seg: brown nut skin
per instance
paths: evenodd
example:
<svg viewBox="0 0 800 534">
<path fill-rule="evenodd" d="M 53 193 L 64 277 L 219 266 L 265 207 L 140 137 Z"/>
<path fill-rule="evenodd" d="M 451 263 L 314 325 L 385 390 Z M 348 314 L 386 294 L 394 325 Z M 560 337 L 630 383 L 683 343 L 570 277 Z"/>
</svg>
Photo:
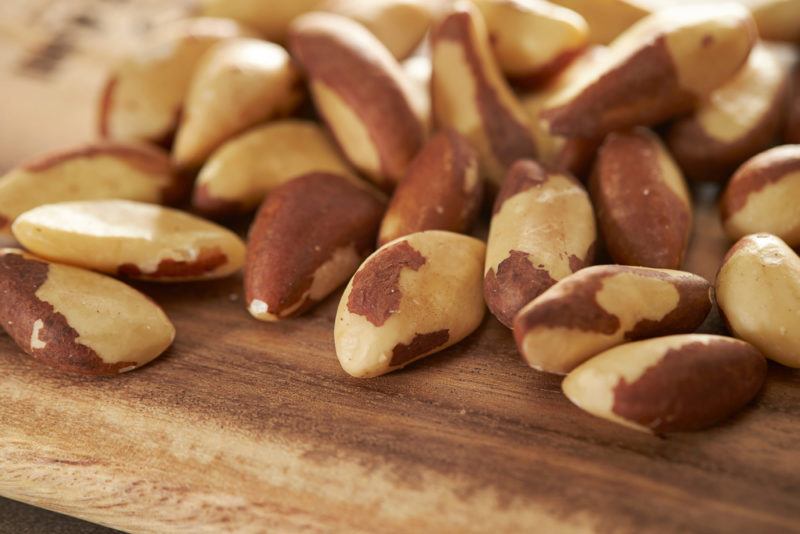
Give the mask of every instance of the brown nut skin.
<svg viewBox="0 0 800 534">
<path fill-rule="evenodd" d="M 568 373 L 578 365 L 605 350 L 628 341 L 673 334 L 693 332 L 703 321 L 711 309 L 710 284 L 702 277 L 686 272 L 614 265 L 605 265 L 585 268 L 563 279 L 520 310 L 514 321 L 514 336 L 520 353 L 528 364 L 539 370 L 560 374 Z"/>
<path fill-rule="evenodd" d="M 60 201 L 97 199 L 110 197 L 156 203 L 176 203 L 185 197 L 190 186 L 187 179 L 174 171 L 168 155 L 160 149 L 147 145 L 99 142 L 43 155 L 22 164 L 0 177 L 0 235 L 9 234 L 11 224 L 21 213 L 41 205 Z"/>
<path fill-rule="evenodd" d="M 652 8 L 638 0 L 553 0 L 553 3 L 560 5 L 576 12 L 584 18 L 589 26 L 589 39 L 592 44 L 600 44 L 605 45 L 609 44 L 632 25 L 652 12 Z"/>
<path fill-rule="evenodd" d="M 640 431 L 658 433 L 692 431 L 704 429 L 729 417 L 750 402 L 762 387 L 767 371 L 766 360 L 753 345 L 728 337 L 697 334 L 688 334 L 663 337 L 618 346 L 602 353 L 573 370 L 562 383 L 563 392 L 575 405 L 594 415 Z"/>
<path fill-rule="evenodd" d="M 608 59 L 590 71 L 550 100 L 541 115 L 554 135 L 594 137 L 638 125 L 649 126 L 689 111 L 703 98 L 730 79 L 745 62 L 757 38 L 755 25 L 747 9 L 739 5 L 731 4 L 678 6 L 660 10 L 637 23 L 611 44 Z"/>
<path fill-rule="evenodd" d="M 409 163 L 424 142 L 425 127 L 416 105 L 413 86 L 389 51 L 363 26 L 342 16 L 326 13 L 310 13 L 299 18 L 292 25 L 290 36 L 290 48 L 293 56 L 304 68 L 309 78 L 311 90 L 317 109 L 350 162 L 360 171 L 385 189 L 391 189 L 402 177 Z"/>
<path fill-rule="evenodd" d="M 271 321 L 302 314 L 348 280 L 371 251 L 385 205 L 373 192 L 354 183 L 352 179 L 330 173 L 314 172 L 299 177 L 275 189 L 264 201 L 250 229 L 248 240 L 245 273 L 245 294 L 249 312 L 257 319 Z"/>
<path fill-rule="evenodd" d="M 658 268 L 676 269 L 680 267 L 688 246 L 692 224 L 692 207 L 689 193 L 681 172 L 657 136 L 645 128 L 638 128 L 630 131 L 610 134 L 600 148 L 590 183 L 590 189 L 606 247 L 615 262 L 622 264 Z"/>
<path fill-rule="evenodd" d="M 474 0 L 485 20 L 495 58 L 505 75 L 517 86 L 531 88 L 539 86 L 567 66 L 586 46 L 589 32 L 587 22 L 575 12 L 542 0 Z"/>
<path fill-rule="evenodd" d="M 23 351 L 42 363 L 64 372 L 88 375 L 116 375 L 144 365 L 167 349 L 175 337 L 175 329 L 160 307 L 143 294 L 115 279 L 78 268 L 47 262 L 16 249 L 0 249 L 0 324 Z"/>
<path fill-rule="evenodd" d="M 800 4 L 800 0 L 743 0 L 743 3 L 749 7 L 757 24 L 761 38 L 768 41 L 784 41 L 794 43 L 800 42 Z"/>
<path fill-rule="evenodd" d="M 667 134 L 668 146 L 683 171 L 691 179 L 720 181 L 727 180 L 740 164 L 750 157 L 768 148 L 778 138 L 787 99 L 789 70 L 765 44 L 759 44 L 752 51 L 745 66 L 731 80 L 715 91 L 697 108 L 693 114 L 674 123 Z"/>
<path fill-rule="evenodd" d="M 272 118 L 288 115 L 300 102 L 302 97 L 299 74 L 286 50 L 279 45 L 256 39 L 239 38 L 218 43 L 206 52 L 197 67 L 190 86 L 173 149 L 173 158 L 177 166 L 184 168 L 195 168 L 202 164 L 214 150 L 227 140 L 254 125 Z"/>
<path fill-rule="evenodd" d="M 718 305 L 728 327 L 735 336 L 756 346 L 766 357 L 789 367 L 800 368 L 800 315 L 797 310 L 800 305 L 800 257 L 784 242 L 772 234 L 753 234 L 742 238 L 729 250 L 717 275 L 715 293 Z"/>
<path fill-rule="evenodd" d="M 183 104 L 196 66 L 205 52 L 215 44 L 230 38 L 255 36 L 251 30 L 231 20 L 212 18 L 195 18 L 181 21 L 167 25 L 157 34 L 152 44 L 143 49 L 139 55 L 124 60 L 113 69 L 102 91 L 99 102 L 98 125 L 100 137 L 122 141 L 146 141 L 167 145 L 171 142 L 182 112 Z"/>
<path fill-rule="evenodd" d="M 532 160 L 520 160 L 511 167 L 496 199 L 488 238 L 483 290 L 485 300 L 490 310 L 501 323 L 511 329 L 515 315 L 519 310 L 559 280 L 592 263 L 597 235 L 594 214 L 587 192 L 572 176 L 547 170 Z"/>
<path fill-rule="evenodd" d="M 508 168 L 517 160 L 536 157 L 536 149 L 527 115 L 505 80 L 491 52 L 487 30 L 480 12 L 469 2 L 456 2 L 452 11 L 434 26 L 431 32 L 431 49 L 433 69 L 431 88 L 434 123 L 439 128 L 452 128 L 466 137 L 478 153 L 481 171 L 495 190 L 499 187 Z"/>
<path fill-rule="evenodd" d="M 766 151 L 752 158 L 743 164 L 731 179 L 723 193 L 720 203 L 721 217 L 726 234 L 734 240 L 751 233 L 766 232 L 776 235 L 793 247 L 800 246 L 800 209 L 797 204 L 800 197 L 800 145 L 783 145 Z"/>
<path fill-rule="evenodd" d="M 483 194 L 483 185 L 480 179 L 476 154 L 462 136 L 451 130 L 444 130 L 432 137 L 411 163 L 405 177 L 395 190 L 382 222 L 378 238 L 379 246 L 402 236 L 425 230 L 443 230 L 464 233 L 471 227 L 478 215 Z"/>
<path fill-rule="evenodd" d="M 797 66 L 794 71 L 792 79 L 792 91 L 789 99 L 788 110 L 786 117 L 786 124 L 783 138 L 785 143 L 790 144 L 800 144 L 800 66 Z"/>
</svg>

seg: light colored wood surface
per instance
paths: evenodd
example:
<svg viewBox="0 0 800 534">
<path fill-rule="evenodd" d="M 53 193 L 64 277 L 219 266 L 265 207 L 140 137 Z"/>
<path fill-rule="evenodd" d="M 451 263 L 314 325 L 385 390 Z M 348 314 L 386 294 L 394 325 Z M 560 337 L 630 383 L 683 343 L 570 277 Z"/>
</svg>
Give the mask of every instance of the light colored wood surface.
<svg viewBox="0 0 800 534">
<path fill-rule="evenodd" d="M 168 286 L 138 285 L 163 305 L 179 329 L 175 346 L 151 366 L 114 379 L 66 377 L 34 363 L 0 333 L 0 495 L 131 531 L 172 532 L 268 531 L 419 532 L 457 531 L 800 532 L 800 373 L 772 365 L 764 392 L 746 412 L 710 431 L 657 439 L 592 418 L 573 407 L 560 392 L 560 379 L 526 368 L 518 358 L 509 332 L 491 318 L 465 342 L 397 373 L 371 380 L 350 379 L 340 370 L 333 351 L 332 328 L 338 293 L 306 318 L 268 325 L 251 320 L 242 306 L 240 277 L 218 282 Z M 108 56 L 77 53 L 46 74 L 17 70 L 30 45 L 5 25 L 0 30 L 0 96 L 3 107 L 0 165 L 6 166 L 31 153 L 91 136 L 92 95 Z M 701 204 L 688 269 L 711 278 L 728 244 L 721 234 L 710 192 L 697 192 Z M 112 2 L 86 0 L 93 14 Z M 0 7 L 0 21 L 9 22 L 2 11 L 24 2 L 16 0 Z M 719 332 L 719 320 L 712 316 L 704 329 Z"/>
</svg>

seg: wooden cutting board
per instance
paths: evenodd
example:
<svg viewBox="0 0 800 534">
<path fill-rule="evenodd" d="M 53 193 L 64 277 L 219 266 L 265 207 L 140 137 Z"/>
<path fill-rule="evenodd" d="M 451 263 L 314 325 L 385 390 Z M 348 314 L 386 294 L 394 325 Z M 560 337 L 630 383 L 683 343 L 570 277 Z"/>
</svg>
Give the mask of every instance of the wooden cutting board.
<svg viewBox="0 0 800 534">
<path fill-rule="evenodd" d="M 518 359 L 510 333 L 491 317 L 465 342 L 397 373 L 371 380 L 351 379 L 340 370 L 333 351 L 332 328 L 338 293 L 305 318 L 267 325 L 250 319 L 242 304 L 241 278 L 201 284 L 138 286 L 162 304 L 179 329 L 175 347 L 147 368 L 108 380 L 65 376 L 36 364 L 0 333 L 0 495 L 126 530 L 147 532 L 294 531 L 392 532 L 519 531 L 686 532 L 800 532 L 800 373 L 772 364 L 765 389 L 749 410 L 710 431 L 662 438 L 645 435 L 590 417 L 572 406 L 560 392 L 560 378 L 530 370 Z M 107 61 L 145 32 L 153 17 L 171 17 L 181 11 L 154 0 L 133 2 L 102 0 L 49 1 L 3 0 L 0 13 L 0 168 L 47 148 L 91 138 L 95 92 Z M 687 268 L 712 279 L 727 245 L 713 209 L 713 191 L 697 191 L 700 208 Z M 704 329 L 719 332 L 719 320 L 711 317 Z"/>
</svg>

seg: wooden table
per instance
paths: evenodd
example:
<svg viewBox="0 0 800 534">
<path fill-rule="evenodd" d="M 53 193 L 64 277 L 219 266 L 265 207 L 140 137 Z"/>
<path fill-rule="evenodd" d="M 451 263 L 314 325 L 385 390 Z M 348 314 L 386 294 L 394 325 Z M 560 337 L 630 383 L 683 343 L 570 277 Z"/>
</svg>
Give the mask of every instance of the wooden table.
<svg viewBox="0 0 800 534">
<path fill-rule="evenodd" d="M 164 306 L 179 331 L 172 350 L 144 369 L 112 379 L 68 377 L 36 364 L 0 333 L 0 495 L 126 530 L 161 532 L 279 531 L 414 532 L 488 531 L 729 532 L 800 532 L 800 373 L 772 364 L 765 389 L 749 410 L 710 431 L 659 438 L 624 429 L 580 412 L 560 393 L 560 378 L 535 372 L 520 362 L 509 332 L 491 317 L 463 343 L 394 374 L 371 380 L 352 380 L 339 369 L 331 333 L 338 293 L 305 318 L 267 325 L 250 319 L 242 303 L 241 279 L 237 277 L 217 282 L 180 285 L 138 285 Z M 52 2 L 5 1 L 0 9 L 0 47 L 2 123 L 0 130 L 0 168 L 50 146 L 69 144 L 91 136 L 93 94 L 109 57 L 81 52 L 85 43 L 96 45 L 105 38 L 97 26 L 116 19 L 102 11 L 131 9 L 125 2 L 87 0 L 67 19 L 96 18 L 67 31 L 62 20 L 53 23 L 73 52 L 32 69 L 55 30 L 41 31 L 42 21 L 33 17 L 22 29 L 9 23 L 8 11 Z M 701 206 L 687 269 L 712 278 L 726 246 L 707 190 L 697 194 Z M 704 329 L 718 332 L 719 320 L 711 317 Z M 137 2 L 139 8 L 158 6 L 155 0 Z"/>
</svg>

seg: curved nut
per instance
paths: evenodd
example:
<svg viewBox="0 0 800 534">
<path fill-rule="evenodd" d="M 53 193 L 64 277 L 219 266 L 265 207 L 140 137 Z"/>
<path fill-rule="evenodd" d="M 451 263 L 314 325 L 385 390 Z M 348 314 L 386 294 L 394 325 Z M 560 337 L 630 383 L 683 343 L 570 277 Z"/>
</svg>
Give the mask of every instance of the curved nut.
<svg viewBox="0 0 800 534">
<path fill-rule="evenodd" d="M 18 166 L 0 178 L 0 235 L 10 233 L 10 225 L 19 214 L 38 206 L 60 201 L 100 199 L 109 197 L 156 203 L 173 203 L 182 199 L 189 186 L 185 179 L 174 172 L 167 154 L 156 147 L 101 142 L 45 155 Z"/>
<path fill-rule="evenodd" d="M 352 19 L 362 24 L 380 40 L 396 59 L 401 60 L 411 55 L 422 41 L 431 23 L 433 15 L 431 6 L 424 0 L 371 0 L 367 2 L 360 0 L 328 0 L 319 9 L 341 15 Z"/>
<path fill-rule="evenodd" d="M 92 375 L 112 375 L 129 371 L 146 364 L 164 352 L 174 340 L 175 328 L 159 306 L 143 294 L 115 279 L 78 268 L 48 262 L 14 249 L 0 249 L 0 324 L 23 351 L 45 364 L 64 372 Z"/>
<path fill-rule="evenodd" d="M 627 341 L 672 334 L 692 332 L 703 322 L 711 307 L 709 283 L 701 277 L 686 272 L 615 265 L 588 267 L 560 281 L 522 309 L 514 319 L 514 336 L 520 353 L 530 366 L 543 371 L 564 374 L 602 351 Z"/>
<path fill-rule="evenodd" d="M 378 239 L 379 246 L 402 236 L 425 230 L 444 230 L 462 233 L 469 229 L 477 217 L 481 204 L 483 188 L 480 180 L 476 155 L 464 138 L 452 130 L 444 130 L 432 137 L 412 162 L 405 177 L 396 188 L 382 222 Z"/>
<path fill-rule="evenodd" d="M 639 0 L 551 0 L 556 4 L 563 6 L 581 15 L 589 25 L 589 39 L 592 44 L 609 44 L 636 22 L 652 13 L 653 9 Z"/>
<path fill-rule="evenodd" d="M 275 189 L 262 204 L 249 232 L 245 280 L 246 299 L 250 314 L 257 319 L 271 321 L 301 314 L 348 280 L 371 251 L 385 205 L 370 191 L 353 183 L 352 179 L 328 173 L 314 172 L 299 177 Z"/>
<path fill-rule="evenodd" d="M 690 195 L 680 170 L 657 136 L 647 129 L 638 128 L 631 131 L 610 134 L 600 148 L 590 183 L 590 189 L 607 249 L 616 263 L 657 268 L 679 268 L 688 247 L 692 224 L 692 208 Z"/>
<path fill-rule="evenodd" d="M 800 368 L 800 266 L 800 257 L 778 237 L 768 234 L 754 234 L 741 239 L 728 251 L 716 280 L 716 299 L 727 325 L 735 336 L 753 344 L 767 357 L 789 367 Z"/>
<path fill-rule="evenodd" d="M 748 158 L 769 147 L 778 136 L 781 126 L 787 94 L 789 70 L 765 44 L 759 44 L 752 51 L 745 65 L 734 78 L 712 93 L 691 116 L 679 120 L 670 128 L 667 139 L 670 149 L 680 166 L 689 177 L 698 180 L 727 180 L 737 167 Z"/>
<path fill-rule="evenodd" d="M 698 101 L 729 80 L 745 62 L 757 38 L 755 25 L 747 9 L 737 4 L 727 3 L 716 5 L 689 5 L 672 7 L 660 10 L 637 23 L 611 44 L 607 60 L 589 71 L 549 101 L 542 115 L 552 133 L 567 136 L 595 137 L 617 130 L 640 125 L 653 125 L 690 110 Z"/>
<path fill-rule="evenodd" d="M 96 200 L 57 203 L 40 206 L 21 215 L 12 226 L 15 238 L 24 246 L 40 257 L 108 273 L 155 281 L 182 281 L 219 278 L 236 272 L 244 263 L 245 247 L 240 238 L 225 228 L 178 210 L 153 205 L 121 200 Z"/>
<path fill-rule="evenodd" d="M 279 45 L 255 39 L 232 39 L 216 45 L 209 50 L 198 65 L 191 84 L 173 149 L 173 158 L 178 166 L 190 168 L 198 166 L 218 147 L 228 139 L 254 125 L 273 117 L 287 115 L 300 101 L 302 95 L 299 85 L 299 74 L 292 64 L 288 53 Z"/>
<path fill-rule="evenodd" d="M 355 167 L 381 186 L 388 189 L 401 179 L 409 163 L 423 143 L 425 134 L 422 118 L 418 115 L 413 93 L 414 89 L 397 62 L 384 46 L 363 26 L 342 16 L 326 13 L 311 13 L 296 20 L 292 26 L 290 40 L 292 55 L 300 62 L 310 78 L 311 91 L 318 110 L 345 154 Z"/>
<path fill-rule="evenodd" d="M 195 183 L 192 205 L 201 213 L 218 217 L 248 212 L 257 207 L 267 193 L 286 182 L 299 176 L 312 172 L 326 172 L 336 174 L 349 174 L 351 170 L 341 157 L 332 141 L 321 127 L 311 121 L 291 120 L 278 120 L 253 129 L 228 141 L 213 154 L 202 168 Z"/>
<path fill-rule="evenodd" d="M 282 43 L 286 39 L 290 23 L 297 17 L 303 14 L 319 8 L 326 0 L 270 0 L 267 7 L 263 0 L 201 0 L 201 11 L 204 16 L 232 19 L 245 24 L 258 31 L 261 36 L 270 41 Z"/>
<path fill-rule="evenodd" d="M 698 430 L 708 427 L 734 414 L 751 400 L 761 388 L 765 378 L 767 368 L 765 359 L 755 348 L 747 343 L 723 336 L 690 334 L 664 337 L 626 344 L 606 351 L 573 370 L 562 383 L 563 392 L 575 405 L 594 415 L 637 430 L 648 432 L 674 432 Z"/>
<path fill-rule="evenodd" d="M 431 38 L 433 73 L 431 90 L 434 121 L 439 128 L 451 128 L 465 136 L 478 153 L 482 172 L 495 188 L 499 187 L 508 168 L 518 159 L 535 157 L 536 151 L 527 115 L 505 80 L 491 53 L 487 31 L 480 12 L 468 2 L 457 2 L 453 10 L 433 27 Z"/>
<path fill-rule="evenodd" d="M 384 245 L 364 262 L 348 285 L 339 304 L 334 331 L 337 356 L 342 367 L 348 374 L 357 377 L 374 377 L 403 367 L 411 362 L 455 344 L 475 330 L 481 323 L 485 309 L 481 292 L 481 266 L 484 260 L 485 245 L 480 241 L 464 235 L 441 231 L 427 231 L 410 235 Z"/>
<path fill-rule="evenodd" d="M 495 57 L 504 74 L 516 84 L 525 87 L 535 87 L 555 75 L 570 63 L 586 46 L 588 38 L 588 26 L 585 20 L 575 12 L 541 0 L 475 0 L 474 2 L 483 15 Z"/>
<path fill-rule="evenodd" d="M 800 209 L 797 204 L 800 197 L 800 145 L 784 145 L 764 152 L 750 159 L 734 174 L 722 195 L 720 206 L 722 220 L 725 231 L 730 238 L 737 239 L 751 233 L 764 232 L 775 234 L 792 246 L 800 246 Z"/>
<path fill-rule="evenodd" d="M 432 75 L 432 64 L 429 57 L 417 55 L 410 58 L 402 62 L 401 66 L 405 75 L 411 83 L 412 92 L 410 94 L 415 112 L 422 120 L 426 133 L 430 132 L 432 125 L 432 120 L 430 87 Z"/>
<path fill-rule="evenodd" d="M 154 44 L 146 49 L 141 55 L 124 60 L 112 71 L 101 96 L 99 114 L 99 130 L 102 137 L 130 141 L 140 140 L 162 143 L 170 141 L 179 121 L 183 105 L 195 68 L 203 54 L 214 44 L 230 38 L 251 36 L 253 32 L 231 20 L 207 18 L 199 18 L 168 25 L 156 36 Z"/>
<path fill-rule="evenodd" d="M 491 312 L 505 325 L 511 328 L 515 316 L 519 310 L 559 280 L 590 264 L 593 260 L 596 232 L 594 213 L 588 195 L 582 186 L 571 176 L 547 171 L 532 160 L 520 160 L 512 166 L 496 199 L 488 238 L 484 282 L 484 297 Z"/>
</svg>

